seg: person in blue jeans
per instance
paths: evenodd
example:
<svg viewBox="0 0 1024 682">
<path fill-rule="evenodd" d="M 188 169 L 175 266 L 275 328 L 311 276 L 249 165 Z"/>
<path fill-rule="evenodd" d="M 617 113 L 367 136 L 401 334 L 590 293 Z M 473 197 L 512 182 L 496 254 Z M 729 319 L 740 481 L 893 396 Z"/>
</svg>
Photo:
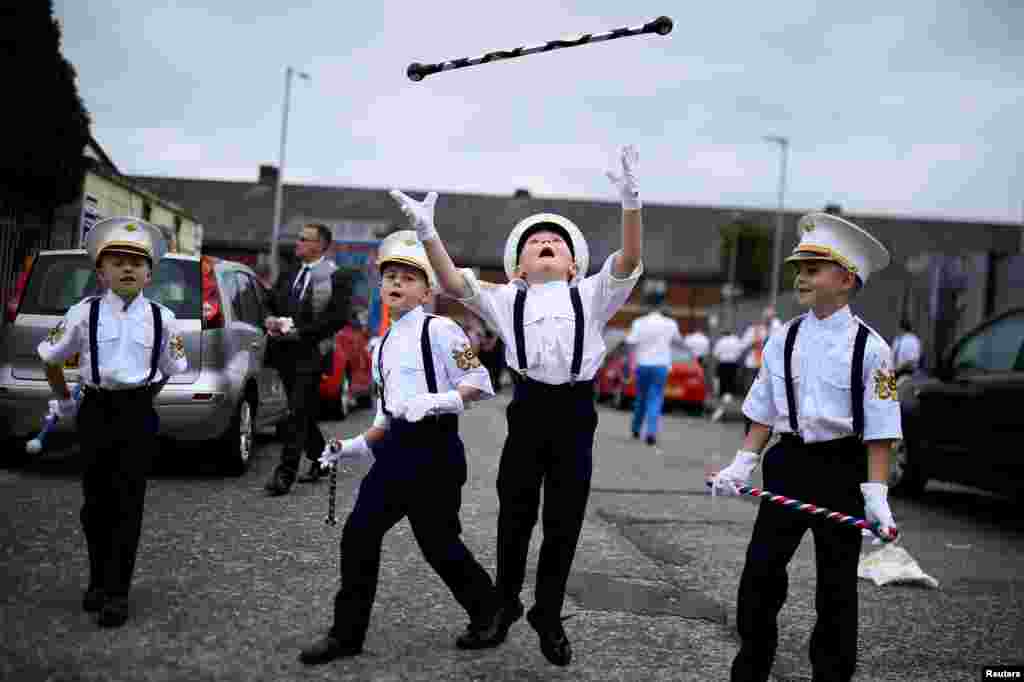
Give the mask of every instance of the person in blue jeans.
<svg viewBox="0 0 1024 682">
<path fill-rule="evenodd" d="M 625 341 L 633 349 L 637 390 L 632 423 L 632 436 L 639 439 L 644 432 L 647 445 L 653 446 L 657 443 L 658 422 L 663 406 L 665 386 L 671 364 L 671 348 L 673 344 L 684 346 L 684 341 L 676 322 L 659 310 L 665 299 L 666 287 L 665 281 L 649 280 L 645 285 L 644 296 L 646 304 L 655 309 L 651 312 L 634 320 Z"/>
</svg>

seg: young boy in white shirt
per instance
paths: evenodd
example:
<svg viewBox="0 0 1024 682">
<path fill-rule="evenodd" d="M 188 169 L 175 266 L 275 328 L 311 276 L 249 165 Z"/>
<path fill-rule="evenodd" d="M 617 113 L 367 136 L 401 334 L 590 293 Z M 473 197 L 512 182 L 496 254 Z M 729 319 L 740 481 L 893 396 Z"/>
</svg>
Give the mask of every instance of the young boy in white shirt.
<svg viewBox="0 0 1024 682">
<path fill-rule="evenodd" d="M 333 467 L 342 456 L 373 455 L 373 464 L 361 483 L 355 506 L 345 522 L 341 543 L 341 586 L 335 597 L 333 623 L 328 634 L 302 650 L 299 659 L 308 665 L 361 654 L 376 592 L 383 536 L 406 516 L 424 556 L 470 616 L 470 625 L 455 643 L 462 649 L 479 649 L 499 644 L 487 635 L 497 603 L 491 578 L 460 540 L 461 489 L 467 479 L 467 464 L 456 417 L 473 401 L 494 397 L 488 373 L 475 355 L 463 330 L 451 320 L 426 314 L 423 309 L 435 286 L 434 275 L 415 233 L 408 230 L 392 233 L 380 246 L 381 297 L 392 313 L 392 325 L 373 351 L 372 366 L 373 378 L 378 390 L 377 413 L 372 426 L 365 433 L 342 441 L 331 440 L 318 463 Z"/>
<path fill-rule="evenodd" d="M 588 277 L 589 251 L 582 233 L 570 220 L 556 214 L 537 214 L 520 221 L 511 232 L 504 249 L 504 266 L 510 283 L 500 286 L 477 281 L 471 270 L 457 270 L 440 239 L 433 221 L 435 192 L 420 203 L 395 190 L 391 194 L 411 219 L 444 290 L 482 317 L 501 337 L 506 346 L 507 365 L 515 381 L 515 393 L 507 412 L 508 432 L 501 458 L 497 485 L 500 505 L 498 526 L 497 587 L 501 603 L 488 636 L 500 644 L 524 609 L 519 597 L 523 586 L 529 542 L 544 487 L 543 537 L 537 571 L 535 603 L 526 617 L 539 636 L 541 651 L 550 663 L 564 667 L 571 662 L 572 652 L 561 619 L 566 584 L 583 523 L 592 472 L 592 448 L 597 419 L 593 398 L 593 378 L 606 352 L 602 334 L 606 324 L 627 299 L 642 271 L 642 234 L 641 205 L 634 171 L 638 156 L 631 146 L 620 152 L 621 175 L 607 173 L 622 199 L 622 248 L 608 258 L 599 272 Z"/>
<path fill-rule="evenodd" d="M 849 301 L 873 273 L 887 266 L 891 258 L 883 245 L 861 228 L 835 215 L 814 212 L 800 219 L 801 240 L 787 261 L 797 264 L 795 287 L 798 302 L 810 310 L 771 334 L 765 347 L 764 361 L 742 407 L 752 424 L 734 461 L 711 480 L 716 494 L 736 495 L 738 486 L 746 485 L 774 428 L 781 439 L 764 454 L 763 486 L 774 493 L 850 515 L 861 516 L 890 528 L 896 527 L 886 494 L 891 442 L 902 437 L 900 409 L 888 346 L 884 339 L 850 312 Z M 762 500 L 747 553 L 738 595 L 737 626 L 742 645 L 732 665 L 731 681 L 768 681 L 778 639 L 777 616 L 788 590 L 786 568 L 807 529 L 813 532 L 817 568 L 816 603 L 818 618 L 809 644 L 814 681 L 849 682 L 856 668 L 858 615 L 857 569 L 861 545 L 860 530 Z"/>
</svg>

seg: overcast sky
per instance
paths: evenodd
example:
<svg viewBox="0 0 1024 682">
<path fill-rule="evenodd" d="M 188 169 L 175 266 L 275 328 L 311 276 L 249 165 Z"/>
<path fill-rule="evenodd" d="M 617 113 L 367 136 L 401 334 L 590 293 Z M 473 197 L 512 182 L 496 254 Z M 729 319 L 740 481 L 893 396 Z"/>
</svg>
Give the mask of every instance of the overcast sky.
<svg viewBox="0 0 1024 682">
<path fill-rule="evenodd" d="M 624 142 L 639 147 L 641 197 L 656 203 L 775 207 L 781 148 L 761 138 L 777 134 L 791 139 L 785 205 L 810 210 L 836 201 L 845 211 L 1020 222 L 1024 208 L 1024 5 L 1016 0 L 861 2 L 794 0 L 770 2 L 561 1 L 552 0 L 411 2 L 398 0 L 244 0 L 55 0 L 65 55 L 78 70 L 78 87 L 93 120 L 93 134 L 123 173 L 255 181 L 260 163 L 278 163 L 286 65 L 309 73 L 311 81 L 293 80 L 285 182 L 502 194 L 524 187 L 536 195 L 594 199 L 616 198 L 604 174 Z M 648 22 L 663 13 L 675 19 L 673 33 L 628 38 L 437 74 L 415 84 L 404 75 L 410 61 L 433 62 Z"/>
</svg>

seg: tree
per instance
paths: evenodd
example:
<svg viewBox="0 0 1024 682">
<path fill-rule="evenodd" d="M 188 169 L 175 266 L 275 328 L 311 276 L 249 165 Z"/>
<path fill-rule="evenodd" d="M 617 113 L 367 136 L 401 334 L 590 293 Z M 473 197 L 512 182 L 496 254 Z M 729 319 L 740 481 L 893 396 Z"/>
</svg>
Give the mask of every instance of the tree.
<svg viewBox="0 0 1024 682">
<path fill-rule="evenodd" d="M 735 248 L 736 268 L 736 281 L 747 293 L 762 293 L 768 290 L 771 277 L 773 252 L 773 228 L 762 224 L 752 217 L 741 216 L 721 227 L 723 271 L 729 275 Z"/>
<path fill-rule="evenodd" d="M 19 0 L 7 3 L 0 11 L 0 51 L 4 65 L 5 113 L 7 140 L 0 162 L 0 184 L 15 194 L 44 205 L 55 206 L 73 201 L 79 196 L 87 163 L 83 151 L 90 137 L 90 118 L 78 94 L 75 69 L 61 54 L 61 30 L 53 14 L 52 0 Z"/>
</svg>

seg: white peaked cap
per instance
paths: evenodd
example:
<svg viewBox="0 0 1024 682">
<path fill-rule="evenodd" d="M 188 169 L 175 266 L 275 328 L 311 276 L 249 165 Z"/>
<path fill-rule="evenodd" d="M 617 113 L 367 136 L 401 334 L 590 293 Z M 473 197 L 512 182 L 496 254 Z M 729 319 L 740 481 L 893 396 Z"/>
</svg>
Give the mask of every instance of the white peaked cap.
<svg viewBox="0 0 1024 682">
<path fill-rule="evenodd" d="M 801 240 L 785 262 L 793 262 L 807 260 L 822 260 L 834 262 L 844 267 L 859 277 L 862 285 L 866 283 L 870 275 L 887 267 L 890 262 L 890 254 L 882 243 L 862 228 L 836 215 L 818 212 L 803 216 L 798 223 Z"/>
<path fill-rule="evenodd" d="M 105 252 L 115 252 L 142 256 L 148 259 L 152 268 L 162 259 L 167 249 L 167 243 L 160 229 L 140 219 L 129 216 L 123 216 L 103 219 L 95 224 L 87 234 L 85 247 L 94 263 L 98 263 L 100 256 Z"/>
<path fill-rule="evenodd" d="M 389 235 L 382 241 L 378 250 L 377 269 L 381 270 L 385 264 L 390 262 L 408 265 L 419 269 L 425 273 L 430 287 L 436 289 L 436 277 L 423 246 L 414 230 L 400 230 Z"/>
<path fill-rule="evenodd" d="M 552 226 L 552 231 L 565 233 L 571 245 L 577 271 L 573 279 L 574 283 L 586 276 L 589 265 L 589 251 L 587 243 L 581 231 L 572 221 L 560 215 L 548 213 L 537 213 L 522 220 L 514 227 L 506 241 L 504 252 L 504 267 L 506 275 L 510 281 L 514 280 L 520 251 L 520 243 L 528 230 L 546 225 Z"/>
</svg>

